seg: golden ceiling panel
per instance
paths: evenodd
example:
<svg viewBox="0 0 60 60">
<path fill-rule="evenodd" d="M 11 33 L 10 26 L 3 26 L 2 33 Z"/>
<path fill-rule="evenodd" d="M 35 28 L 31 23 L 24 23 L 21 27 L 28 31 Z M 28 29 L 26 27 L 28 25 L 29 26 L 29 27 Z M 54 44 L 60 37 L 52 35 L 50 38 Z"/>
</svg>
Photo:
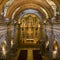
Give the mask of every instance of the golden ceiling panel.
<svg viewBox="0 0 60 60">
<path fill-rule="evenodd" d="M 0 13 L 3 11 L 4 7 L 4 6 L 8 0 L 0 0 Z"/>
<path fill-rule="evenodd" d="M 5 0 L 0 0 L 0 5 L 3 1 Z"/>
<path fill-rule="evenodd" d="M 6 17 L 11 18 L 12 15 L 15 10 L 19 7 L 25 4 L 29 4 L 32 3 L 37 5 L 45 9 L 50 16 L 51 17 L 55 16 L 53 15 L 55 14 L 51 12 L 54 12 L 50 5 L 45 1 L 47 0 L 31 0 L 33 1 L 29 0 L 14 0 L 14 1 L 10 6 L 7 11 Z M 0 3 L 2 3 L 0 6 L 0 14 L 3 10 L 3 8 L 6 3 L 8 0 L 0 0 Z M 60 10 L 60 0 L 53 0 L 53 2 L 58 6 L 59 12 Z M 27 6 L 26 7 L 27 9 Z M 24 8 L 24 7 L 23 6 L 23 8 Z M 12 10 L 11 11 L 11 9 L 12 9 Z"/>
<path fill-rule="evenodd" d="M 29 4 L 29 3 L 33 3 L 36 4 L 42 7 L 46 10 L 47 10 L 48 14 L 50 14 L 52 16 L 54 15 L 54 13 L 52 13 L 54 11 L 52 9 L 51 6 L 49 6 L 49 4 L 46 1 L 43 0 L 39 0 L 37 1 L 37 0 L 32 0 L 32 1 L 29 0 L 27 1 L 27 0 L 25 0 L 23 1 L 21 0 L 21 1 L 16 1 L 10 6 L 10 8 L 8 9 L 8 11 L 7 11 L 7 15 L 6 15 L 7 17 L 11 17 L 12 13 L 15 11 L 15 9 L 17 9 L 20 6 L 24 4 L 27 4 L 27 3 Z M 21 1 L 22 1 L 22 2 Z M 27 6 L 26 6 L 27 7 Z M 24 8 L 24 7 L 23 7 Z M 11 10 L 12 9 L 12 10 Z"/>
</svg>

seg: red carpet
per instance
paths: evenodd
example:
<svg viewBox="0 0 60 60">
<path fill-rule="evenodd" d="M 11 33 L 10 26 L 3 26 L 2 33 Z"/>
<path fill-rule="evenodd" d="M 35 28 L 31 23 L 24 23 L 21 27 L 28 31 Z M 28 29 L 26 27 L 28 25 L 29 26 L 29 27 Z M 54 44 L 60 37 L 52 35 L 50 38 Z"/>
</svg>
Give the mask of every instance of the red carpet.
<svg viewBox="0 0 60 60">
<path fill-rule="evenodd" d="M 39 50 L 33 50 L 33 60 L 43 60 Z"/>
<path fill-rule="evenodd" d="M 18 60 L 27 60 L 27 50 L 21 50 L 19 55 Z"/>
</svg>

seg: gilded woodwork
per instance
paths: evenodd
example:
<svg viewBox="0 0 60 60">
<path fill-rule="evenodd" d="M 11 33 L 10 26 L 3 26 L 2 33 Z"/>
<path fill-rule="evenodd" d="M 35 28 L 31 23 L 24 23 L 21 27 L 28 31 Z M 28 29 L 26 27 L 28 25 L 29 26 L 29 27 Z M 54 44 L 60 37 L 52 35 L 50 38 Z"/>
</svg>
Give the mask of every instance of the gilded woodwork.
<svg viewBox="0 0 60 60">
<path fill-rule="evenodd" d="M 18 23 L 20 22 L 20 42 L 23 44 L 37 44 L 41 37 L 40 28 L 40 21 L 39 17 L 34 14 L 27 14 L 25 15 L 24 15 L 20 21 Z"/>
</svg>

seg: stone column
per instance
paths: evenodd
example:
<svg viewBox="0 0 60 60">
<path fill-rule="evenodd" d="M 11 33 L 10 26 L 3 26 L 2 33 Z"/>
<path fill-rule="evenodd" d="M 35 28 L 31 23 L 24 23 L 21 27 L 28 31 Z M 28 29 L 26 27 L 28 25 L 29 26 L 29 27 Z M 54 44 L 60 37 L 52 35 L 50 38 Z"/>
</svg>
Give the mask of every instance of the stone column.
<svg viewBox="0 0 60 60">
<path fill-rule="evenodd" d="M 51 20 L 50 21 L 50 34 L 49 45 L 49 59 L 52 60 L 53 60 L 52 51 L 53 53 L 53 43 L 54 39 L 53 32 L 53 24 Z"/>
</svg>

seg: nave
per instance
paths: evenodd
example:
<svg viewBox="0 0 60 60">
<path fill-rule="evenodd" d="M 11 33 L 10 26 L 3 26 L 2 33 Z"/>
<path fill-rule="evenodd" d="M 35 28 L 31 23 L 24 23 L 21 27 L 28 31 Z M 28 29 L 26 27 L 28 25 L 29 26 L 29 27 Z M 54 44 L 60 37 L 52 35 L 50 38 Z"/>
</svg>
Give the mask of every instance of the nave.
<svg viewBox="0 0 60 60">
<path fill-rule="evenodd" d="M 50 59 L 46 56 L 42 55 L 39 48 L 21 48 L 19 51 L 19 53 L 17 53 L 16 57 L 13 57 L 9 60 L 48 60 Z"/>
<path fill-rule="evenodd" d="M 0 0 L 0 60 L 60 60 L 60 0 Z"/>
</svg>

